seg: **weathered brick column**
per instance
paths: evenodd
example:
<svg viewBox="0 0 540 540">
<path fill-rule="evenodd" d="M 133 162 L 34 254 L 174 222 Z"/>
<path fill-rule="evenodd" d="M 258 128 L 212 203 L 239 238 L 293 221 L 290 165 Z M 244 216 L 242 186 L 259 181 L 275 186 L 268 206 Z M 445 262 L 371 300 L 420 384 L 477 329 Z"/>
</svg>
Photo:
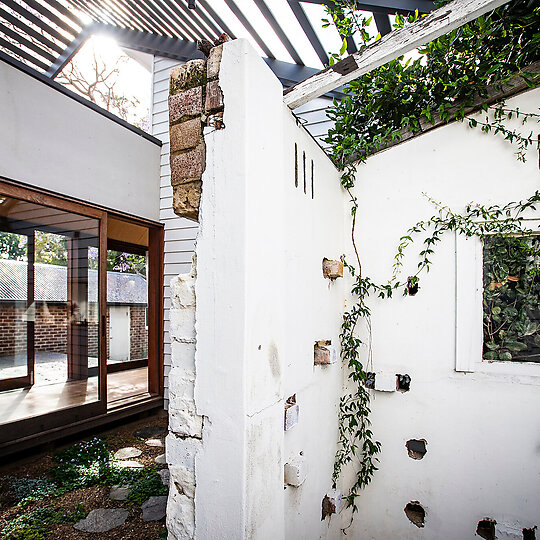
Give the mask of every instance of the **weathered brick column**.
<svg viewBox="0 0 540 540">
<path fill-rule="evenodd" d="M 170 151 L 171 183 L 173 187 L 173 209 L 179 216 L 198 221 L 199 208 L 202 186 L 202 177 L 206 164 L 205 160 L 206 154 L 203 132 L 205 125 L 219 129 L 223 128 L 223 96 L 218 82 L 219 68 L 222 52 L 222 45 L 211 50 L 208 62 L 201 60 L 192 60 L 172 71 L 170 79 L 169 113 L 170 133 Z"/>
<path fill-rule="evenodd" d="M 169 374 L 169 434 L 167 438 L 167 460 L 171 476 L 167 515 L 169 538 L 177 540 L 193 540 L 196 536 L 195 530 L 196 456 L 203 446 L 203 428 L 204 418 L 198 414 L 194 394 L 196 373 L 195 362 L 196 340 L 195 322 L 196 304 L 195 292 L 196 262 L 194 257 L 191 273 L 178 276 L 171 281 L 170 333 L 172 342 L 171 367 Z M 193 60 L 173 70 L 171 74 L 169 103 L 171 183 L 173 187 L 173 208 L 176 214 L 191 220 L 198 221 L 206 159 L 204 132 L 223 128 L 223 97 L 218 82 L 219 69 L 222 51 L 222 46 L 212 49 L 208 62 L 201 60 Z"/>
</svg>

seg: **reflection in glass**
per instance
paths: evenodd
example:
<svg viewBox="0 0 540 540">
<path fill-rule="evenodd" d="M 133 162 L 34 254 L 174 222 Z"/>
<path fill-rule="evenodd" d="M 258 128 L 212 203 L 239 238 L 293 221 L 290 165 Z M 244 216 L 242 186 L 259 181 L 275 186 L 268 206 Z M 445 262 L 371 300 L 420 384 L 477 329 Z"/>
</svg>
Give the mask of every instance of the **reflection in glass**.
<svg viewBox="0 0 540 540">
<path fill-rule="evenodd" d="M 2 197 L 0 201 L 0 322 L 2 335 L 0 345 L 0 423 L 97 401 L 98 397 L 98 331 L 99 327 L 98 298 L 98 270 L 99 220 L 17 199 Z"/>
</svg>

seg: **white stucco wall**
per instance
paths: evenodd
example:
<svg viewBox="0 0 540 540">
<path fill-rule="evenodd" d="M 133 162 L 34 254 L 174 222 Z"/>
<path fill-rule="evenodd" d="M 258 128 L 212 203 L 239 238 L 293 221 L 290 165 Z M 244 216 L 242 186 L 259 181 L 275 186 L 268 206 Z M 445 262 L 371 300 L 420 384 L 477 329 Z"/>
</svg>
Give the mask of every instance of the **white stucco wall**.
<svg viewBox="0 0 540 540">
<path fill-rule="evenodd" d="M 197 245 L 195 387 L 194 396 L 197 414 L 203 417 L 202 439 L 168 436 L 167 456 L 170 465 L 195 466 L 195 539 L 332 538 L 338 533 L 340 521 L 321 522 L 321 501 L 331 488 L 331 474 L 337 439 L 337 407 L 342 384 L 342 372 L 339 363 L 329 366 L 314 366 L 314 342 L 326 339 L 337 345 L 344 293 L 341 279 L 331 284 L 322 274 L 322 258 L 338 258 L 344 248 L 343 196 L 336 171 L 324 153 L 283 104 L 281 84 L 245 39 L 225 44 L 219 82 L 225 97 L 224 130 L 206 132 L 207 155 Z M 188 365 L 183 330 L 171 325 L 172 351 L 171 389 L 181 377 L 176 368 Z M 303 486 L 284 488 L 284 464 L 302 452 L 309 471 Z M 169 499 L 169 518 L 178 519 L 170 528 L 178 538 L 186 537 L 181 518 L 186 498 L 173 492 Z M 284 433 L 284 401 L 294 393 L 299 407 L 299 423 Z M 295 188 L 295 143 L 297 147 L 299 186 Z M 313 162 L 313 199 L 310 187 Z M 189 395 L 186 391 L 185 408 L 189 408 Z M 304 194 L 304 152 L 306 187 Z M 171 400 L 170 415 L 175 415 Z"/>
<path fill-rule="evenodd" d="M 522 527 L 540 526 L 540 364 L 482 363 L 481 253 L 457 239 L 458 274 L 456 275 L 456 237 L 447 233 L 436 252 L 430 272 L 421 276 L 419 293 L 413 297 L 397 296 L 390 300 L 371 299 L 373 337 L 373 371 L 392 375 L 406 372 L 412 379 L 410 392 L 374 392 L 372 421 L 375 437 L 383 443 L 379 470 L 358 501 L 359 510 L 347 538 L 377 538 L 465 540 L 474 538 L 478 520 L 488 517 L 497 521 L 497 538 L 522 538 Z M 358 167 L 356 194 L 359 200 L 356 238 L 365 275 L 384 283 L 391 274 L 392 259 L 400 237 L 411 225 L 436 213 L 422 192 L 460 212 L 467 203 L 499 204 L 528 198 L 539 187 L 538 150 L 530 149 L 526 165 L 516 161 L 512 146 L 501 139 L 455 122 L 372 157 Z M 507 105 L 531 112 L 539 110 L 540 90 L 533 90 L 507 101 Z M 403 510 L 407 502 L 418 500 L 427 511 L 423 530 L 410 523 Z M 427 453 L 422 460 L 409 459 L 405 445 L 407 439 L 427 439 Z M 415 273 L 419 247 L 416 243 L 402 275 L 406 277 Z M 460 363 L 474 372 L 456 372 L 456 349 L 461 353 Z M 524 128 L 528 132 L 535 127 L 528 123 Z M 456 279 L 460 284 L 456 303 Z M 531 217 L 540 218 L 537 211 Z"/>
<path fill-rule="evenodd" d="M 32 185 L 148 219 L 159 220 L 159 168 L 160 150 L 159 146 L 35 79 L 3 62 L 0 63 L 0 176 Z"/>
</svg>

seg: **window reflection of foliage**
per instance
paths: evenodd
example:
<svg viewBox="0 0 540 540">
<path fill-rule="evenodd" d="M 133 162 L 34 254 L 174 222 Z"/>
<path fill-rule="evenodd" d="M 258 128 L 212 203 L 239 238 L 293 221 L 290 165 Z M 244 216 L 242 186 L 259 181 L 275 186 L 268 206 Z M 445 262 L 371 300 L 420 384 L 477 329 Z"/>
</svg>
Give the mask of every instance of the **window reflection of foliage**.
<svg viewBox="0 0 540 540">
<path fill-rule="evenodd" d="M 140 255 L 124 252 L 120 252 L 112 250 L 107 250 L 107 270 L 125 273 L 137 274 L 145 278 L 146 278 L 146 258 L 144 255 Z"/>
<path fill-rule="evenodd" d="M 67 240 L 66 236 L 39 231 L 35 231 L 35 262 L 38 263 L 63 266 L 67 266 Z"/>
<path fill-rule="evenodd" d="M 524 238 L 495 236 L 484 239 L 484 295 L 483 299 L 484 319 L 484 360 L 531 360 L 535 361 L 540 359 L 540 268 L 539 264 L 540 250 L 540 237 L 536 236 Z"/>
<path fill-rule="evenodd" d="M 26 246 L 27 244 L 27 236 L 6 232 L 0 232 L 0 259 L 19 260 L 26 260 L 27 254 Z"/>
</svg>

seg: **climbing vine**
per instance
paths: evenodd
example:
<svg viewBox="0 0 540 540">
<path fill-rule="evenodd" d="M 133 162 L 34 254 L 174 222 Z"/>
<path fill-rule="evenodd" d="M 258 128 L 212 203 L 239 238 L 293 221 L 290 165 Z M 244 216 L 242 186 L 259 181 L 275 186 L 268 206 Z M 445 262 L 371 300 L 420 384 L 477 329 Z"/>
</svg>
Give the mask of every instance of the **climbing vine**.
<svg viewBox="0 0 540 540">
<path fill-rule="evenodd" d="M 408 133 L 417 133 L 429 125 L 457 120 L 467 122 L 470 127 L 501 136 L 515 146 L 517 159 L 524 162 L 528 148 L 538 144 L 533 135 L 508 128 L 505 121 L 517 118 L 525 124 L 529 121 L 540 122 L 540 114 L 511 108 L 502 101 L 493 106 L 485 101 L 493 90 L 500 91 L 517 75 L 531 88 L 538 83 L 538 74 L 527 71 L 532 63 L 540 61 L 540 8 L 536 0 L 516 0 L 431 42 L 408 59 L 401 57 L 349 83 L 342 102 L 335 101 L 327 114 L 335 123 L 326 140 L 331 146 L 332 158 L 342 172 L 341 183 L 350 195 L 352 220 L 351 235 L 355 258 L 354 264 L 342 259 L 353 280 L 351 292 L 355 304 L 344 314 L 340 337 L 343 361 L 348 368 L 353 389 L 341 398 L 339 417 L 339 442 L 332 479 L 335 485 L 344 467 L 358 462 L 355 482 L 345 498 L 353 512 L 357 510 L 356 497 L 371 480 L 377 468 L 381 444 L 373 436 L 370 418 L 370 394 L 366 385 L 371 357 L 370 336 L 366 345 L 358 336 L 358 324 L 364 320 L 371 337 L 369 297 L 391 298 L 399 289 L 406 295 L 417 294 L 421 274 L 430 270 L 432 254 L 445 233 L 452 232 L 480 238 L 484 243 L 485 258 L 484 325 L 484 359 L 489 360 L 507 360 L 525 349 L 540 348 L 539 324 L 535 322 L 538 309 L 540 243 L 524 217 L 540 200 L 540 191 L 526 200 L 501 206 L 470 205 L 461 214 L 435 201 L 436 214 L 428 220 L 415 223 L 399 241 L 390 278 L 380 285 L 362 274 L 361 260 L 355 244 L 355 230 L 358 202 L 353 193 L 356 164 Z M 380 37 L 372 38 L 368 30 L 371 21 L 356 11 L 356 1 L 335 0 L 322 25 L 335 24 L 344 40 L 340 53 L 331 55 L 331 64 L 346 54 L 346 38 L 354 34 L 364 47 Z M 419 235 L 424 235 L 416 273 L 400 280 L 405 255 Z M 394 25 L 399 28 L 421 16 L 416 13 L 406 17 L 397 14 Z M 367 360 L 361 360 L 362 346 L 367 348 Z M 471 110 L 480 110 L 485 114 L 471 116 Z"/>
</svg>

